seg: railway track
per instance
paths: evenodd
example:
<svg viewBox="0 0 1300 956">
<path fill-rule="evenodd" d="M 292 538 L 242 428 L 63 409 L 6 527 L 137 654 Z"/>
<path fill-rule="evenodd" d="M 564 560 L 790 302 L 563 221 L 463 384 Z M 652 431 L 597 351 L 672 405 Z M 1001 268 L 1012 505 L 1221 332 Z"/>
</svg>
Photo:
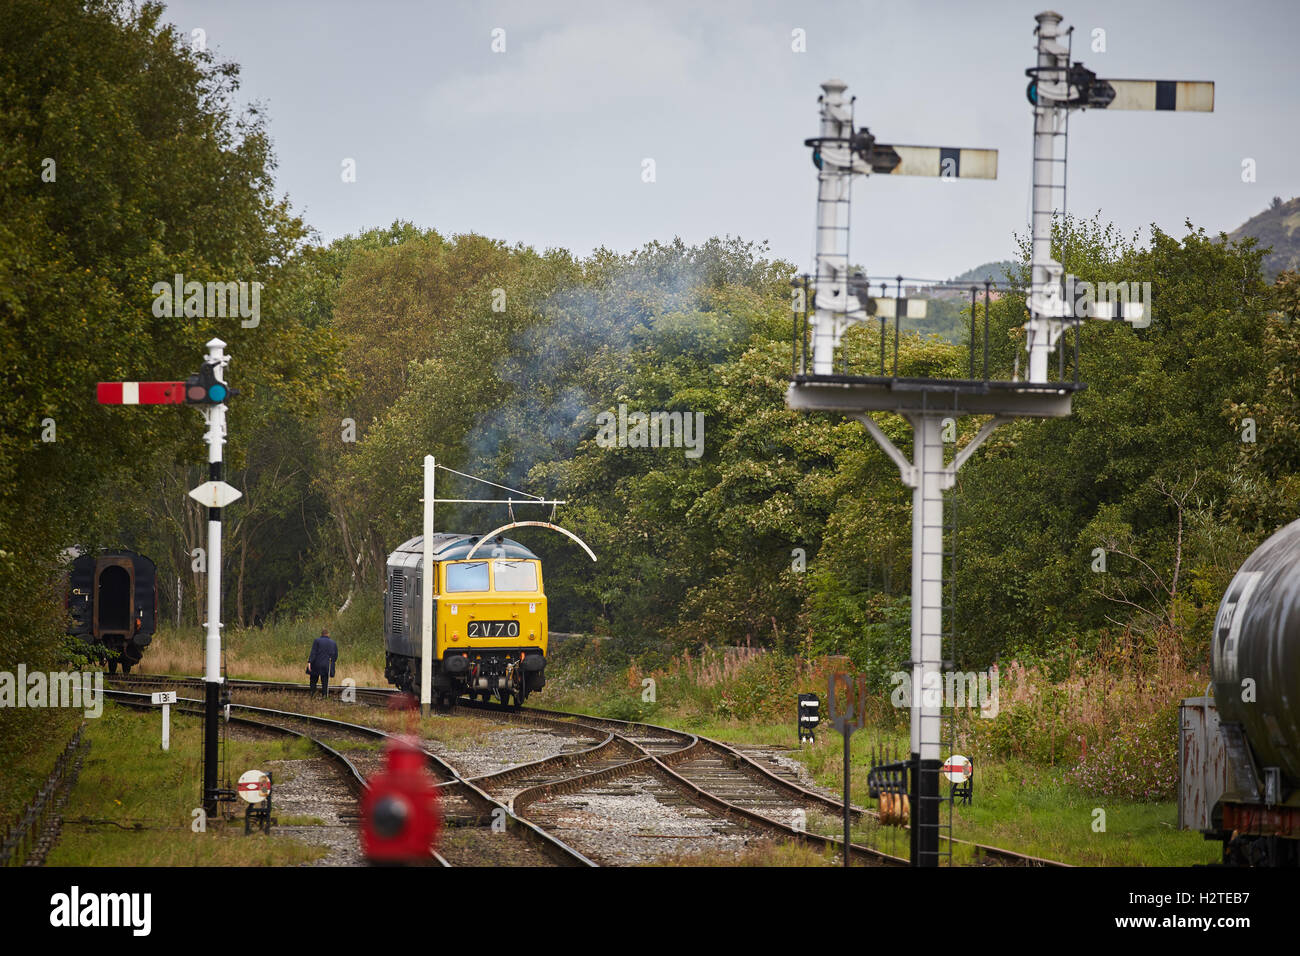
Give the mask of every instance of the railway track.
<svg viewBox="0 0 1300 956">
<path fill-rule="evenodd" d="M 338 821 L 333 824 L 328 822 L 280 827 L 281 832 L 316 835 L 321 831 L 341 825 L 353 831 L 357 821 L 357 800 L 366 788 L 366 769 L 361 761 L 349 753 L 345 741 L 333 740 L 327 743 L 323 735 L 313 734 L 310 729 L 271 720 L 260 720 L 244 714 L 232 714 L 229 719 L 233 724 L 269 736 L 288 736 L 308 740 L 337 774 L 316 773 L 315 778 L 307 782 L 306 788 L 312 791 L 313 816 L 322 812 Z M 121 705 L 144 711 L 154 710 L 149 695 L 119 690 L 105 690 L 105 696 Z M 204 701 L 179 697 L 173 707 L 178 713 L 192 715 L 202 720 Z M 284 813 L 283 795 L 286 788 L 278 781 L 276 787 L 276 809 Z M 334 852 L 339 842 L 336 836 L 330 835 L 322 840 Z M 344 791 L 340 798 L 335 796 L 340 782 Z"/>
<path fill-rule="evenodd" d="M 525 778 L 526 785 L 515 790 L 512 801 L 513 808 L 546 827 L 601 831 L 602 816 L 618 821 L 622 812 L 635 812 L 637 793 L 648 793 L 658 804 L 674 808 L 687 819 L 700 813 L 713 817 L 715 842 L 742 846 L 756 839 L 778 838 L 797 841 L 834 854 L 842 853 L 844 841 L 809 831 L 793 812 L 772 814 L 772 800 L 755 800 L 756 787 L 746 775 L 732 767 L 720 767 L 706 774 L 694 763 L 715 743 L 686 732 L 654 725 L 529 708 L 514 711 L 495 705 L 461 700 L 457 704 L 465 709 L 497 715 L 508 722 L 535 722 L 593 728 L 607 733 L 607 742 L 600 746 L 601 761 L 576 773 L 558 774 L 542 760 L 495 776 L 505 781 Z M 852 863 L 873 866 L 907 865 L 907 861 L 866 846 L 851 843 L 849 852 Z M 699 837 L 686 825 L 684 833 L 654 833 L 650 838 L 682 841 Z M 776 801 L 792 812 L 797 802 L 777 796 Z"/>
<path fill-rule="evenodd" d="M 505 805 L 459 775 L 442 757 L 422 748 L 430 770 L 439 786 L 444 828 L 441 844 L 434 860 L 444 865 L 535 865 L 592 866 L 591 860 L 534 824 L 517 816 Z M 346 773 L 358 797 L 366 787 L 366 777 L 380 769 L 385 757 L 373 745 L 396 736 L 386 731 L 346 721 L 232 702 L 230 720 L 267 730 L 291 734 L 309 740 Z M 105 695 L 128 706 L 151 707 L 147 694 L 107 689 Z M 176 706 L 181 712 L 202 715 L 204 702 L 195 698 L 178 698 Z"/>
<path fill-rule="evenodd" d="M 746 829 L 807 844 L 839 854 L 844 840 L 810 831 L 807 823 L 827 821 L 836 833 L 844 810 L 842 802 L 806 787 L 723 742 L 660 726 L 529 707 L 515 709 L 461 698 L 456 707 L 506 723 L 529 725 L 593 739 L 591 746 L 468 778 L 457 773 L 445 759 L 425 751 L 443 766 L 443 786 L 472 786 L 513 813 L 524 814 L 546 831 L 576 830 L 563 798 L 594 794 L 599 799 L 626 796 L 638 788 L 651 790 L 660 803 L 681 807 L 690 804 L 723 820 L 719 833 L 724 842 L 732 836 L 743 840 Z M 1061 867 L 1067 864 L 989 845 L 952 838 L 952 848 L 962 848 L 976 865 Z M 908 860 L 856 842 L 849 847 L 851 862 L 861 865 L 906 866 Z M 293 682 L 228 680 L 232 691 L 305 693 L 308 685 Z M 390 688 L 352 687 L 358 702 L 386 706 L 398 692 Z M 199 679 L 134 675 L 122 682 L 172 686 L 200 686 Z M 875 810 L 850 806 L 850 815 L 856 825 L 879 825 Z M 588 812 L 585 826 L 595 825 Z"/>
<path fill-rule="evenodd" d="M 788 819 L 787 833 L 806 823 L 810 814 L 821 814 L 837 829 L 844 813 L 842 802 L 800 785 L 725 743 L 657 726 L 526 707 L 513 713 L 499 706 L 461 700 L 458 706 L 501 713 L 516 720 L 543 719 L 549 721 L 568 720 L 599 728 L 627 731 L 628 736 L 645 735 L 650 749 L 657 752 L 658 760 L 700 791 L 722 797 L 726 803 L 743 807 L 778 823 Z M 953 838 L 953 847 L 964 847 L 978 865 L 1063 867 L 1067 864 L 994 846 Z M 864 846 L 863 863 L 906 864 L 901 858 Z M 865 821 L 879 822 L 876 810 L 850 806 L 851 820 L 859 825 Z M 843 840 L 830 838 L 837 851 Z"/>
<path fill-rule="evenodd" d="M 202 678 L 165 675 L 135 674 L 126 675 L 105 675 L 105 680 L 125 687 L 142 686 L 203 689 L 205 682 Z M 281 692 L 299 694 L 311 692 L 308 684 L 294 682 L 245 679 L 226 679 L 225 684 L 231 688 L 268 693 Z M 388 687 L 346 687 L 337 684 L 330 687 L 328 697 L 332 700 L 341 700 L 344 691 L 355 692 L 357 702 L 387 706 L 397 691 Z"/>
</svg>

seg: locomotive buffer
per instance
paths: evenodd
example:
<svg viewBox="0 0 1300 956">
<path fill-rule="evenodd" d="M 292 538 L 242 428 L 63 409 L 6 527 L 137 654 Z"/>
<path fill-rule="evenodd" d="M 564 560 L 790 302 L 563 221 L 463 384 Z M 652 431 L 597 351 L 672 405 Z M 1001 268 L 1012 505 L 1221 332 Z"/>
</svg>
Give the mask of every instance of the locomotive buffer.
<svg viewBox="0 0 1300 956">
<path fill-rule="evenodd" d="M 811 301 L 812 371 L 795 327 L 796 368 L 787 391 L 787 405 L 794 409 L 835 412 L 857 418 L 897 466 L 903 483 L 913 490 L 912 530 L 910 759 L 911 859 L 913 866 L 938 866 L 939 854 L 943 639 L 944 492 L 954 486 L 956 473 L 998 425 L 1019 418 L 1057 418 L 1071 414 L 1073 393 L 1085 387 L 1077 378 L 1077 350 L 1072 381 L 1065 381 L 1063 349 L 1058 380 L 1049 378 L 1049 353 L 1059 345 L 1065 324 L 1076 324 L 1061 289 L 1062 267 L 1050 258 L 1053 213 L 1064 211 L 1064 159 L 1055 159 L 1055 139 L 1063 137 L 1067 112 L 1080 108 L 1210 110 L 1214 84 L 1103 80 L 1069 60 L 1069 48 L 1059 43 L 1060 14 L 1048 12 L 1037 15 L 1038 66 L 1031 68 L 1029 94 L 1035 117 L 1030 319 L 1026 325 L 1029 381 L 990 380 L 986 361 L 983 379 L 974 375 L 974 351 L 970 379 L 903 378 L 885 374 L 883 320 L 880 376 L 855 375 L 835 372 L 836 353 L 845 329 L 881 314 L 917 318 L 921 312 L 898 298 L 891 313 L 882 311 L 890 300 L 869 298 L 866 279 L 849 273 L 848 218 L 852 176 L 879 173 L 965 178 L 996 178 L 996 150 L 881 146 L 866 129 L 854 130 L 852 102 L 844 100 L 845 84 L 835 79 L 822 84 L 820 137 L 808 140 L 819 177 L 815 278 Z M 969 442 L 945 463 L 942 420 L 965 415 L 992 415 Z M 910 462 L 873 419 L 872 412 L 892 412 L 908 420 L 914 430 L 913 455 Z M 1061 165 L 1061 185 L 1054 184 L 1054 169 Z M 1143 317 L 1131 311 L 1113 317 L 1131 319 Z M 1058 192 L 1062 208 L 1052 209 Z"/>
</svg>

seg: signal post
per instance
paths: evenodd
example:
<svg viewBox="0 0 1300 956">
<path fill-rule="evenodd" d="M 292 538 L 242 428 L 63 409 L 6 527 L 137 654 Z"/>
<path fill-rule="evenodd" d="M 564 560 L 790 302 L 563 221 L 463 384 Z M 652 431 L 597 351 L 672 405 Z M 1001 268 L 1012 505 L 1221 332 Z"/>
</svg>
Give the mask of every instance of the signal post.
<svg viewBox="0 0 1300 956">
<path fill-rule="evenodd" d="M 183 382 L 125 382 L 99 383 L 97 389 L 98 403 L 120 405 L 183 404 L 200 406 L 207 426 L 208 459 L 209 465 L 208 480 L 189 492 L 189 496 L 208 508 L 208 543 L 205 563 L 208 589 L 205 654 L 204 778 L 202 799 L 205 814 L 215 816 L 221 794 L 217 779 L 218 761 L 218 717 L 220 709 L 221 669 L 221 510 L 242 496 L 240 492 L 223 481 L 223 448 L 226 438 L 226 401 L 233 393 L 225 383 L 225 369 L 230 360 L 222 340 L 214 338 L 206 344 L 207 353 L 201 370 Z"/>
<path fill-rule="evenodd" d="M 1037 64 L 1026 71 L 1031 80 L 1027 93 L 1034 115 L 1031 270 L 1026 329 L 1027 379 L 994 380 L 989 377 L 987 345 L 982 376 L 975 368 L 974 295 L 972 291 L 971 367 L 968 379 L 907 378 L 897 375 L 898 319 L 923 317 L 923 302 L 903 299 L 901 277 L 896 299 L 871 298 L 869 279 L 850 271 L 849 222 L 851 181 L 855 175 L 886 174 L 995 179 L 997 159 L 995 150 L 882 145 L 864 128 L 855 128 L 852 105 L 842 80 L 826 81 L 820 101 L 820 135 L 808 141 L 818 173 L 816 269 L 808 312 L 811 346 L 795 324 L 796 361 L 785 401 L 791 409 L 835 412 L 861 420 L 872 437 L 898 467 L 902 482 L 913 491 L 912 523 L 910 760 L 906 763 L 911 810 L 911 861 L 914 866 L 936 866 L 940 857 L 940 796 L 942 697 L 944 611 L 951 621 L 955 607 L 944 602 L 945 527 L 945 492 L 954 486 L 957 471 L 998 425 L 1019 418 L 1053 418 L 1071 415 L 1073 393 L 1085 387 L 1078 379 L 1078 317 L 1062 291 L 1063 266 L 1051 258 L 1051 228 L 1054 217 L 1064 213 L 1065 156 L 1056 156 L 1056 140 L 1066 138 L 1068 112 L 1081 108 L 1212 111 L 1213 83 L 1102 79 L 1070 58 L 1069 31 L 1060 30 L 1061 15 L 1048 11 L 1036 17 Z M 851 374 L 839 345 L 849 326 L 880 318 L 880 375 Z M 943 421 L 971 415 L 991 416 L 970 442 L 948 459 L 943 442 Z M 890 411 L 908 420 L 914 433 L 911 460 L 891 442 L 872 415 Z M 1088 317 L 1149 323 L 1150 315 L 1123 302 L 1123 308 Z M 1066 380 L 1062 332 L 1075 326 L 1073 380 Z M 886 371 L 885 316 L 895 320 L 894 374 Z M 1048 360 L 1059 349 L 1057 363 Z"/>
</svg>

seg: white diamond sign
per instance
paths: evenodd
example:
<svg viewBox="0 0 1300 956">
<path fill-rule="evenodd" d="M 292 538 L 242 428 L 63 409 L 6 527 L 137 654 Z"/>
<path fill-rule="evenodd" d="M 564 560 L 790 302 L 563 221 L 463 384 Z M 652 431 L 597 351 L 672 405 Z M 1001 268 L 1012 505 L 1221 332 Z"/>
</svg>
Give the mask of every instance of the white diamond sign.
<svg viewBox="0 0 1300 956">
<path fill-rule="evenodd" d="M 242 496 L 241 492 L 223 481 L 207 481 L 189 492 L 190 496 L 200 503 L 208 507 L 222 508 L 234 502 Z"/>
</svg>

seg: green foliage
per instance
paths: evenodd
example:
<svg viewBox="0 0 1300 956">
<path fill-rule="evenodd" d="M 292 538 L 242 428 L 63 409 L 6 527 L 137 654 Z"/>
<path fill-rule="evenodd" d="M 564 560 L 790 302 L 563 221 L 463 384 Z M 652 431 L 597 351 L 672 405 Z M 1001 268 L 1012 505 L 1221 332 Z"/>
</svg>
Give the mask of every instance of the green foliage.
<svg viewBox="0 0 1300 956">
<path fill-rule="evenodd" d="M 734 680 L 718 687 L 715 694 L 713 711 L 719 718 L 746 721 L 777 720 L 788 717 L 791 707 L 792 689 L 799 685 L 798 661 L 785 655 L 765 654 L 756 658 L 739 672 Z"/>
<path fill-rule="evenodd" d="M 99 409 L 86 401 L 95 380 L 161 378 L 194 366 L 202 341 L 220 332 L 234 354 L 229 474 L 245 496 L 227 513 L 227 618 L 241 627 L 293 616 L 325 618 L 350 601 L 349 641 L 374 640 L 386 554 L 420 529 L 423 458 L 567 501 L 556 517 L 595 548 L 598 563 L 546 531 L 517 532 L 543 556 L 553 629 L 608 635 L 601 654 L 661 665 L 681 649 L 747 645 L 845 655 L 882 690 L 907 658 L 910 494 L 857 421 L 787 409 L 792 266 L 737 238 L 650 244 L 623 255 L 603 248 L 582 259 L 469 234 L 448 236 L 401 221 L 321 246 L 304 245 L 305 228 L 274 195 L 269 137 L 257 110 L 233 111 L 238 69 L 187 47 L 153 4 L 12 1 L 1 26 L 0 344 L 10 356 L 0 421 L 0 583 L 23 598 L 0 609 L 7 656 L 32 661 L 58 647 L 57 553 L 66 546 L 133 545 L 158 560 L 164 616 L 173 620 L 174 580 L 187 586 L 183 619 L 199 620 L 203 595 L 190 552 L 204 543 L 202 512 L 182 494 L 201 479 L 193 416 Z M 1260 250 L 1190 229 L 1181 240 L 1154 229 L 1145 244 L 1098 221 L 1065 220 L 1056 227 L 1056 254 L 1080 280 L 1151 282 L 1155 320 L 1147 329 L 1093 321 L 1064 339 L 1069 357 L 1079 334 L 1083 390 L 1071 418 L 1003 425 L 964 468 L 959 481 L 957 663 L 976 667 L 1015 652 L 1052 665 L 1061 646 L 1100 646 L 1119 632 L 1175 631 L 1188 661 L 1204 654 L 1216 602 L 1233 570 L 1261 537 L 1297 514 L 1300 419 L 1296 276 L 1263 286 Z M 1023 367 L 1025 296 L 1013 289 L 974 314 L 958 299 L 935 301 L 930 319 L 899 336 L 900 375 L 965 376 L 970 344 L 989 354 L 991 376 L 1011 380 Z M 150 284 L 175 274 L 267 283 L 262 325 L 153 317 Z M 600 447 L 596 416 L 619 409 L 704 416 L 700 455 L 679 448 Z M 503 508 L 439 505 L 437 527 L 483 531 L 509 520 Z M 874 368 L 881 344 L 865 328 L 844 337 L 851 367 Z M 1023 262 L 989 263 L 963 278 L 1024 281 Z M 442 473 L 439 495 L 481 497 L 499 492 Z M 912 442 L 907 422 L 886 413 L 877 422 L 906 455 Z M 37 428 L 45 416 L 58 421 L 59 441 L 39 442 Z M 516 503 L 514 518 L 550 518 L 550 509 Z M 982 425 L 971 417 L 958 422 L 958 448 Z M 59 161 L 56 182 L 41 180 L 45 157 Z M 760 707 L 738 690 L 729 713 Z M 1260 440 L 1241 441 L 1244 419 L 1253 418 Z"/>
<path fill-rule="evenodd" d="M 1089 753 L 1069 775 L 1071 782 L 1090 795 L 1140 802 L 1154 802 L 1173 799 L 1176 795 L 1178 778 L 1177 755 L 1177 707 L 1172 705 L 1123 727 L 1100 748 Z"/>
<path fill-rule="evenodd" d="M 1217 587 L 1259 539 L 1216 534 L 1212 529 L 1234 525 L 1229 506 L 1240 452 L 1237 432 L 1225 420 L 1225 410 L 1267 389 L 1266 310 L 1271 298 L 1259 279 L 1259 254 L 1246 247 L 1219 243 L 1193 230 L 1181 242 L 1154 229 L 1150 248 L 1139 249 L 1110 230 L 1086 223 L 1061 235 L 1067 268 L 1088 281 L 1131 279 L 1151 282 L 1154 315 L 1151 327 L 1139 331 L 1117 323 L 1087 323 L 1080 376 L 1089 386 L 1076 396 L 1070 419 L 1018 423 L 999 429 L 958 479 L 964 510 L 959 579 L 963 606 L 979 609 L 959 622 L 962 657 L 985 664 L 1005 648 L 1010 634 L 1018 647 L 1044 649 L 1072 630 L 1151 625 L 1168 616 L 1182 582 L 1174 570 L 1192 568 L 1217 586 L 1198 591 L 1202 607 L 1217 604 Z M 1106 572 L 1094 572 L 1095 548 L 1107 550 Z M 1189 526 L 1209 533 L 1189 534 Z"/>
<path fill-rule="evenodd" d="M 910 657 L 910 599 L 906 596 L 888 596 L 854 587 L 828 570 L 815 574 L 808 603 L 807 626 L 813 637 L 812 646 L 819 654 L 846 655 L 866 678 L 871 690 L 882 691 L 892 687 L 891 674 L 907 670 Z"/>
<path fill-rule="evenodd" d="M 274 398 L 258 420 L 262 442 L 241 460 L 249 498 L 226 569 L 236 577 L 236 616 L 248 624 L 275 609 L 318 612 L 347 595 L 378 594 L 387 551 L 419 530 L 422 457 L 567 501 L 558 518 L 595 548 L 595 565 L 569 543 L 540 531 L 517 533 L 544 558 L 552 628 L 612 635 L 606 652 L 655 664 L 683 647 L 752 644 L 846 655 L 882 690 L 907 658 L 910 494 L 856 422 L 786 409 L 790 265 L 763 260 L 761 248 L 735 240 L 651 245 L 624 256 L 601 250 L 585 260 L 395 224 L 292 259 L 286 305 L 305 325 L 326 326 L 344 347 L 343 360 L 311 417 Z M 1090 281 L 1133 278 L 1153 283 L 1155 321 L 1149 329 L 1089 323 L 1080 376 L 1089 382 L 1070 419 L 1016 423 L 999 428 L 960 475 L 959 608 L 979 610 L 959 619 L 959 663 L 975 667 L 1012 652 L 1048 662 L 1061 642 L 1097 642 L 1110 628 L 1176 626 L 1192 659 L 1202 652 L 1221 588 L 1268 523 L 1286 512 L 1281 500 L 1246 525 L 1247 489 L 1283 475 L 1292 462 L 1276 447 L 1246 459 L 1232 419 L 1253 411 L 1262 427 L 1286 434 L 1293 416 L 1278 399 L 1294 382 L 1261 371 L 1269 360 L 1286 369 L 1290 326 L 1266 318 L 1283 296 L 1258 284 L 1258 253 L 1191 233 L 1180 242 L 1156 231 L 1145 249 L 1102 224 L 1062 223 L 1057 242 L 1072 271 Z M 605 448 L 595 442 L 596 416 L 620 407 L 704 415 L 703 454 L 688 458 L 683 448 Z M 898 343 L 902 375 L 963 375 L 967 351 L 935 338 L 905 333 Z M 989 316 L 991 368 L 1011 378 L 1022 347 L 1023 299 L 1009 294 L 994 302 Z M 507 520 L 501 508 L 439 505 L 437 526 L 481 531 Z M 476 497 L 497 492 L 442 473 L 440 495 Z M 880 415 L 879 424 L 906 455 L 911 427 L 897 416 Z M 844 339 L 855 364 L 871 364 L 874 340 L 854 331 Z M 960 420 L 956 445 L 968 442 L 982 422 Z M 357 442 L 339 440 L 344 417 L 357 422 Z M 549 517 L 549 511 L 516 503 L 515 517 Z M 1106 574 L 1090 570 L 1098 546 L 1106 552 Z M 180 568 L 188 550 L 171 547 Z"/>
<path fill-rule="evenodd" d="M 1078 738 L 1088 735 L 1089 727 L 1069 720 L 1066 690 L 1056 685 L 1045 685 L 1032 701 L 1018 702 L 1002 707 L 994 719 L 974 717 L 968 723 L 979 755 L 1021 759 L 1043 764 L 1072 763 L 1079 752 Z"/>
<path fill-rule="evenodd" d="M 171 573 L 167 535 L 183 540 L 158 501 L 177 506 L 177 461 L 199 460 L 199 425 L 193 411 L 100 408 L 94 401 L 96 381 L 176 379 L 197 367 L 205 341 L 220 335 L 237 355 L 232 371 L 248 397 L 266 390 L 298 397 L 315 392 L 305 363 L 330 376 L 330 335 L 308 336 L 281 307 L 282 267 L 306 237 L 306 228 L 274 194 L 269 136 L 257 109 L 236 110 L 239 69 L 191 48 L 186 37 L 162 21 L 162 4 L 99 0 L 8 0 L 0 13 L 0 355 L 0 592 L 0 670 L 21 662 L 38 669 L 85 662 L 85 652 L 63 642 L 62 552 L 69 547 L 140 546 Z M 154 315 L 154 282 L 171 282 L 178 272 L 188 281 L 262 282 L 266 290 L 258 328 L 244 328 L 238 319 Z M 20 746 L 24 733 L 41 733 L 39 717 L 25 711 L 0 715 L 5 749 Z M 240 468 L 243 447 L 232 443 L 231 460 Z"/>
</svg>

